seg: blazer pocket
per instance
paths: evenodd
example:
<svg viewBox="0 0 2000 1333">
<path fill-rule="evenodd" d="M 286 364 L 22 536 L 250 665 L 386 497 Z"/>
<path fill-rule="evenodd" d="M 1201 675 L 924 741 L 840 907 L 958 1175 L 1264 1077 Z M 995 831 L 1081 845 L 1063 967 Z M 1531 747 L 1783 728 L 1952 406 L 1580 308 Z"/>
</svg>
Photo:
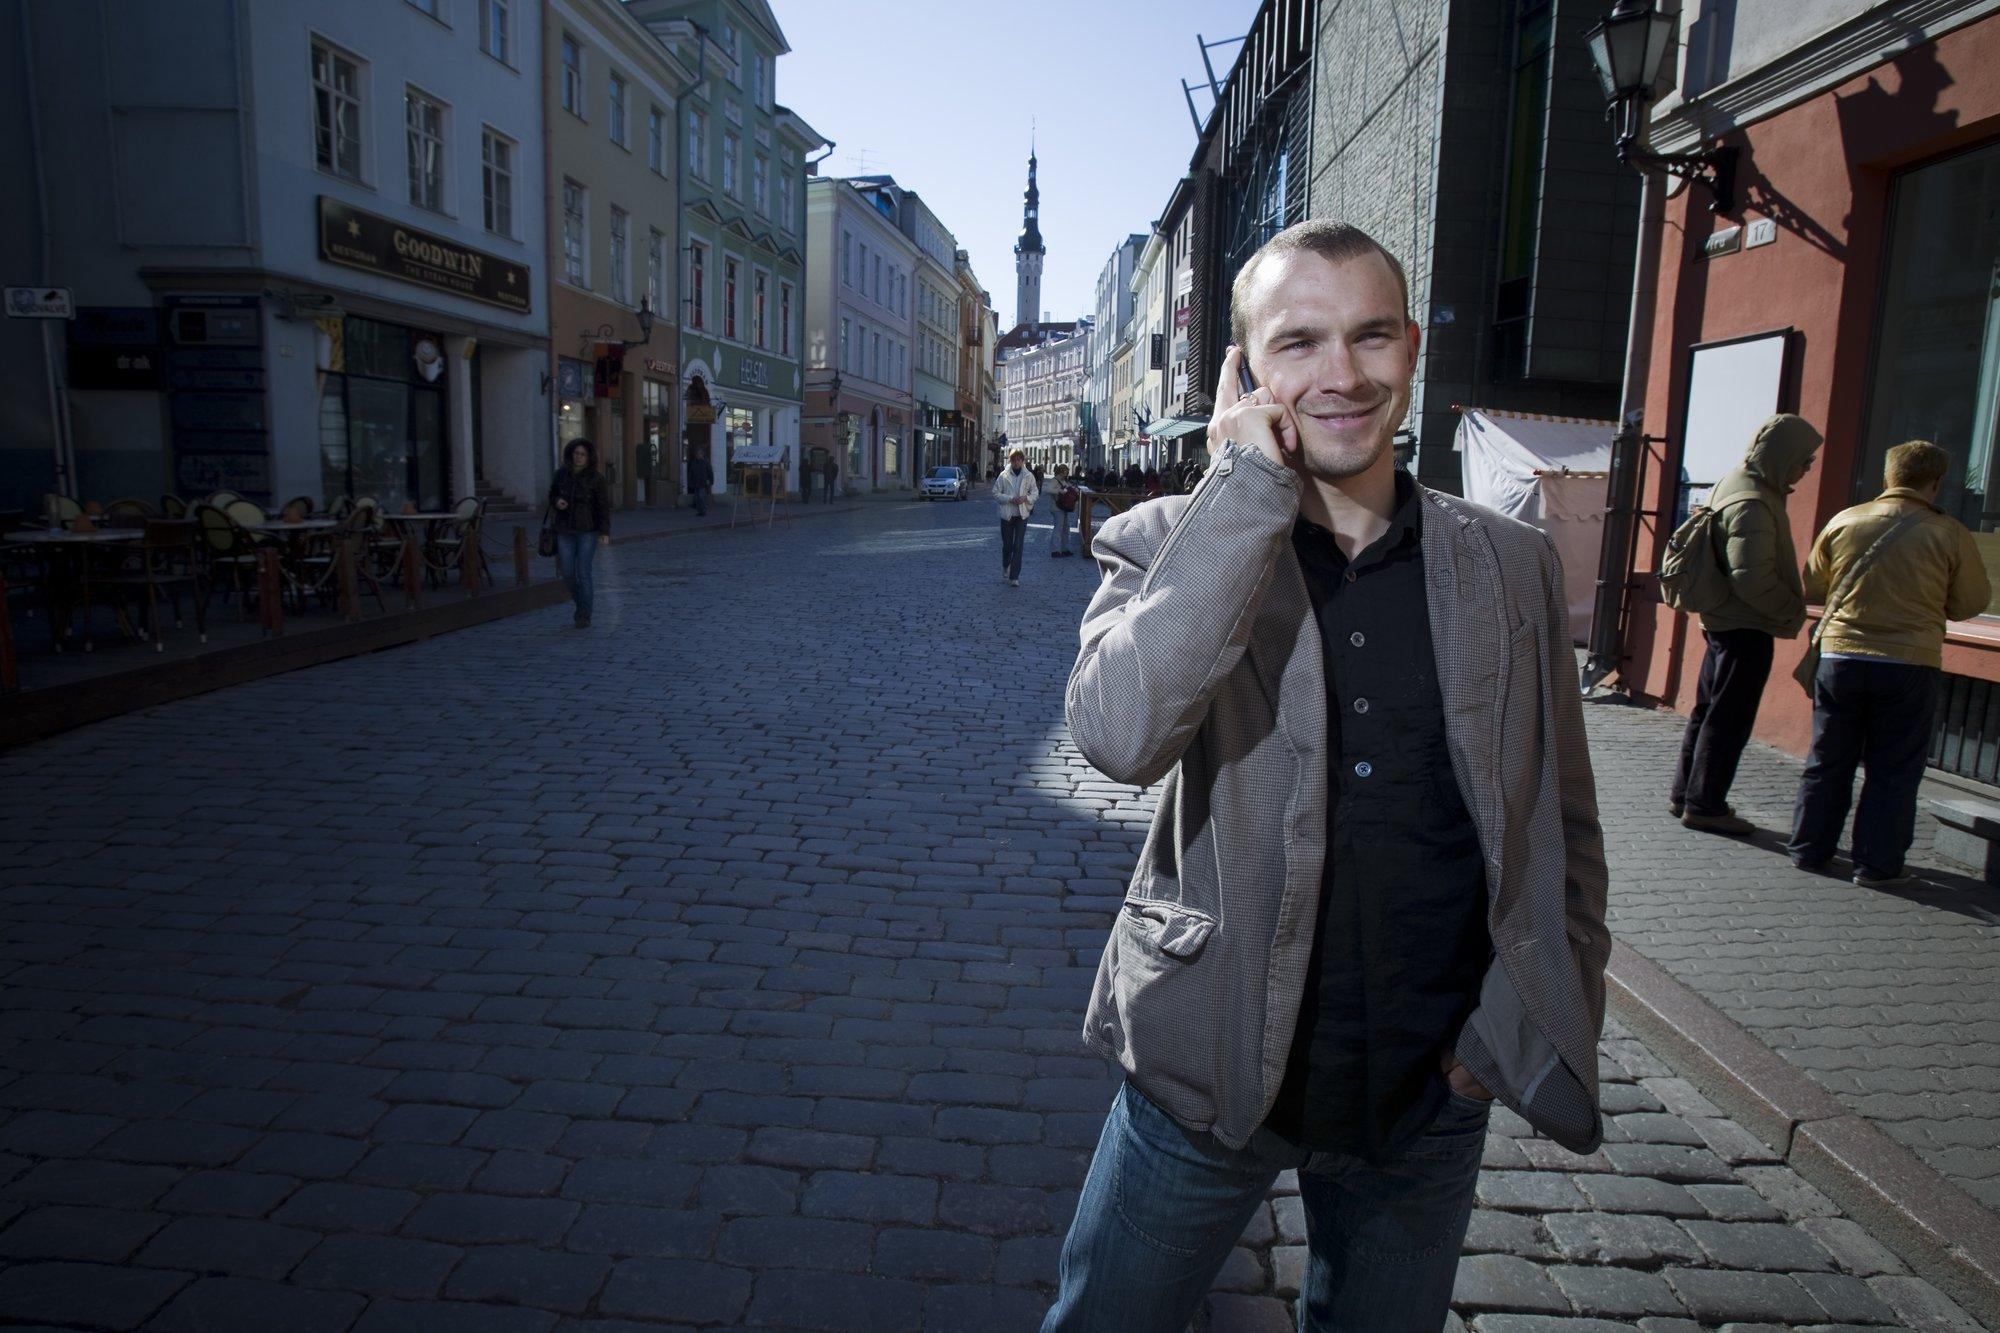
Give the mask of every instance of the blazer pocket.
<svg viewBox="0 0 2000 1333">
<path fill-rule="evenodd" d="M 1125 923 L 1129 930 L 1167 956 L 1190 962 L 1200 953 L 1213 931 L 1215 924 L 1214 918 L 1205 912 L 1168 901 L 1128 898 L 1124 905 Z"/>
</svg>

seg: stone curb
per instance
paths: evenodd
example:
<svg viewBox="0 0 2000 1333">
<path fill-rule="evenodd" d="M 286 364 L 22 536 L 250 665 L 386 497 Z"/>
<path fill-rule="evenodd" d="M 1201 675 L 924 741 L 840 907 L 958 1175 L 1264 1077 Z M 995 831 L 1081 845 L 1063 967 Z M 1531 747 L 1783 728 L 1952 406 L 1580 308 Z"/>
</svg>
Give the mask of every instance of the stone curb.
<svg viewBox="0 0 2000 1333">
<path fill-rule="evenodd" d="M 1693 1085 L 1784 1157 L 1784 1161 L 1989 1327 L 2000 1328 L 2000 1221 L 1968 1194 L 1868 1121 L 1855 1115 L 1805 1074 L 1668 972 L 1621 943 L 1615 943 L 1606 974 L 1606 1004 L 1613 1015 Z"/>
<path fill-rule="evenodd" d="M 703 521 L 683 527 L 664 528 L 612 535 L 612 546 L 708 533 L 748 532 L 768 527 L 781 527 L 786 521 L 782 513 L 775 522 L 762 518 L 747 518 L 736 524 Z M 910 498 L 896 491 L 878 495 L 813 506 L 791 502 L 792 518 L 799 519 L 858 512 L 873 506 Z M 528 530 L 533 533 L 536 529 L 531 525 Z"/>
</svg>

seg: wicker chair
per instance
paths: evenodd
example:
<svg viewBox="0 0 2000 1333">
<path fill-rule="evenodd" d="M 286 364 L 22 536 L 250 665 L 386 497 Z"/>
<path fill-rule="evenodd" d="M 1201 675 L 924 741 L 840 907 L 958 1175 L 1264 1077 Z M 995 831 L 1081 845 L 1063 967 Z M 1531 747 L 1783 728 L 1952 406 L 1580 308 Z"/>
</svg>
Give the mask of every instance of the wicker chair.
<svg viewBox="0 0 2000 1333">
<path fill-rule="evenodd" d="M 450 528 L 432 540 L 429 557 L 441 581 L 448 576 L 452 567 L 460 562 L 466 542 L 477 543 L 483 528 L 484 500 L 476 497 L 466 497 L 455 503 Z"/>
<path fill-rule="evenodd" d="M 159 516 L 158 511 L 148 502 L 134 498 L 121 498 L 110 503 L 104 508 L 102 527 L 143 527 L 150 520 Z"/>
<path fill-rule="evenodd" d="M 156 651 L 163 651 L 158 614 L 159 599 L 164 595 L 173 609 L 175 629 L 183 627 L 178 592 L 186 588 L 193 603 L 199 640 L 206 643 L 205 609 L 208 583 L 197 551 L 201 532 L 184 521 L 153 519 L 147 521 L 137 564 L 106 580 L 107 584 L 127 590 L 135 600 L 144 593 L 147 631 Z"/>
<path fill-rule="evenodd" d="M 163 493 L 160 497 L 159 509 L 163 516 L 176 519 L 189 517 L 189 505 L 178 496 L 170 493 Z"/>
<path fill-rule="evenodd" d="M 195 507 L 208 575 L 206 582 L 210 591 L 226 576 L 235 592 L 241 617 L 247 619 L 246 580 L 254 583 L 259 557 L 259 547 L 250 534 L 222 510 L 206 504 Z"/>
<path fill-rule="evenodd" d="M 56 492 L 46 492 L 42 497 L 41 508 L 44 518 L 53 526 L 67 527 L 84 513 L 83 508 L 75 500 Z"/>
</svg>

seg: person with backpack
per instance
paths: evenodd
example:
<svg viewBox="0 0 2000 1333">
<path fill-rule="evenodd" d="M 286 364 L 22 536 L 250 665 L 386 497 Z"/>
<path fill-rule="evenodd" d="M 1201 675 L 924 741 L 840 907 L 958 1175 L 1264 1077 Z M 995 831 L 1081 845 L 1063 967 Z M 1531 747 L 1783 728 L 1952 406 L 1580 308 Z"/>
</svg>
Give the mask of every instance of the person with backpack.
<svg viewBox="0 0 2000 1333">
<path fill-rule="evenodd" d="M 1806 594 L 1824 603 L 1812 675 L 1800 677 L 1814 700 L 1811 752 L 1799 786 L 1788 853 L 1802 870 L 1823 871 L 1846 824 L 1857 764 L 1867 769 L 1852 828 L 1852 882 L 1870 889 L 1902 883 L 1941 680 L 1941 653 L 1946 621 L 1966 619 L 1988 609 L 1992 588 L 1971 532 L 1936 504 L 1951 459 L 1944 448 L 1916 439 L 1888 450 L 1881 496 L 1835 515 L 1813 545 L 1804 576 Z"/>
<path fill-rule="evenodd" d="M 1772 661 L 1775 637 L 1795 638 L 1805 621 L 1806 601 L 1786 508 L 1786 498 L 1810 470 L 1822 437 L 1812 425 L 1794 414 L 1775 414 L 1759 425 L 1741 465 L 1722 476 L 1703 506 L 1674 535 L 1662 573 L 1662 595 L 1671 607 L 1699 614 L 1707 646 L 1699 676 L 1696 702 L 1689 714 L 1670 795 L 1669 811 L 1691 830 L 1747 837 L 1756 827 L 1736 814 L 1726 801 L 1742 753 L 1751 736 Z"/>
<path fill-rule="evenodd" d="M 1056 558 L 1073 556 L 1069 543 L 1072 517 L 1080 502 L 1080 492 L 1071 477 L 1067 465 L 1059 464 L 1055 467 L 1053 506 L 1053 523 L 1050 556 Z"/>
</svg>

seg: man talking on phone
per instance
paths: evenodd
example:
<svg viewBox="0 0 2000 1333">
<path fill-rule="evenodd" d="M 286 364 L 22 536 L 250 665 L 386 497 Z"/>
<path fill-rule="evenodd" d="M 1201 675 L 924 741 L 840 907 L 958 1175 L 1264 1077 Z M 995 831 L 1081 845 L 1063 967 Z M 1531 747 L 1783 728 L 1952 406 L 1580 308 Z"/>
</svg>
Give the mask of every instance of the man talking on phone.
<svg viewBox="0 0 2000 1333">
<path fill-rule="evenodd" d="M 1557 553 L 1539 530 L 1420 485 L 1396 464 L 1390 441 L 1406 414 L 1420 341 L 1400 263 L 1352 226 L 1313 220 L 1283 231 L 1248 260 L 1231 289 L 1232 331 L 1208 438 L 1215 461 L 1192 493 L 1142 505 L 1109 521 L 1094 541 L 1103 581 L 1086 614 L 1065 703 L 1078 749 L 1114 781 L 1160 786 L 1158 810 L 1098 967 L 1083 1037 L 1125 1070 L 1061 1254 L 1061 1288 L 1043 1330 L 1183 1330 L 1277 1174 L 1296 1169 L 1310 1236 L 1299 1323 L 1304 1330 L 1435 1333 L 1446 1318 L 1493 1098 L 1579 1154 L 1600 1144 L 1595 1045 L 1602 1021 L 1606 871 Z"/>
</svg>

